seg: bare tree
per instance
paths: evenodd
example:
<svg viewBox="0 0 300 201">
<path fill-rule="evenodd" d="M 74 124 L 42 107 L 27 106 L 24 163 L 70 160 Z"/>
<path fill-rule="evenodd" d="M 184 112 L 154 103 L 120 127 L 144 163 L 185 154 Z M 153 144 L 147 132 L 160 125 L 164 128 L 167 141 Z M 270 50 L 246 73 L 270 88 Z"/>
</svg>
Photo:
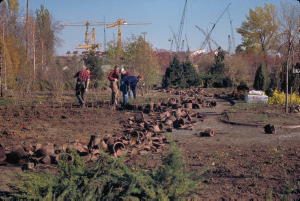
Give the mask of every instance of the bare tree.
<svg viewBox="0 0 300 201">
<path fill-rule="evenodd" d="M 279 15 L 277 20 L 279 25 L 279 29 L 282 34 L 280 36 L 282 45 L 279 50 L 280 52 L 283 56 L 285 61 L 286 69 L 286 78 L 285 82 L 286 86 L 285 90 L 286 94 L 285 112 L 288 113 L 288 95 L 287 97 L 288 91 L 288 75 L 289 67 L 291 66 L 291 62 L 295 62 L 291 57 L 296 51 L 296 47 L 299 41 L 300 37 L 299 38 L 300 22 L 299 18 L 300 14 L 300 10 L 299 6 L 296 6 L 290 3 L 280 3 Z"/>
</svg>

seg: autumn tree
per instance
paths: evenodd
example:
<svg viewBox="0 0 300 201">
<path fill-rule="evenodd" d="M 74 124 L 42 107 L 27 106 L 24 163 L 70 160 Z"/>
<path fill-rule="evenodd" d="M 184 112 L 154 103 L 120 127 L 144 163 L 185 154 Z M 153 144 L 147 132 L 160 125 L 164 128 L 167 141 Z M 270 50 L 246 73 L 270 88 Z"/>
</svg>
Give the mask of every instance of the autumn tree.
<svg viewBox="0 0 300 201">
<path fill-rule="evenodd" d="M 112 41 L 110 41 L 107 45 L 106 53 L 106 57 L 105 64 L 110 64 L 112 66 L 119 66 L 123 65 L 124 62 L 126 62 L 124 56 L 125 54 L 123 49 L 122 46 L 115 46 L 115 43 Z"/>
<path fill-rule="evenodd" d="M 37 52 L 37 63 L 40 64 L 41 69 L 40 70 L 41 75 L 44 75 L 43 74 L 46 69 L 44 68 L 50 64 L 55 52 L 55 48 L 54 47 L 56 44 L 57 39 L 56 37 L 56 33 L 62 28 L 59 28 L 58 23 L 51 18 L 50 12 L 42 5 L 39 7 L 41 8 L 36 10 L 36 29 L 37 35 L 36 39 L 37 49 L 36 54 Z"/>
<path fill-rule="evenodd" d="M 241 47 L 243 47 L 246 53 L 262 53 L 263 55 L 267 55 L 269 51 L 277 49 L 279 41 L 278 38 L 278 25 L 276 21 L 276 10 L 274 5 L 270 4 L 264 4 L 264 7 L 256 7 L 254 10 L 250 9 L 249 11 L 249 15 L 246 16 L 246 20 L 242 22 L 241 27 L 236 30 L 242 37 L 242 45 L 237 47 L 241 53 Z"/>
<path fill-rule="evenodd" d="M 235 54 L 228 57 L 226 57 L 225 64 L 226 68 L 226 72 L 224 73 L 225 77 L 229 77 L 232 82 L 234 86 L 238 86 L 240 82 L 246 82 L 247 79 L 248 81 L 250 76 L 249 73 L 250 65 L 246 58 L 239 54 Z"/>
<path fill-rule="evenodd" d="M 122 46 L 115 46 L 115 43 L 111 42 L 108 44 L 107 55 L 106 53 L 107 62 L 112 65 L 117 65 L 124 68 L 133 75 L 140 75 L 144 77 L 142 83 L 143 87 L 141 88 L 142 92 L 148 93 L 154 84 L 158 84 L 158 81 L 160 73 L 160 68 L 156 54 L 152 48 L 151 44 L 147 42 L 140 36 L 138 37 L 133 37 L 129 39 L 125 42 L 123 42 Z"/>
<path fill-rule="evenodd" d="M 280 35 L 281 43 L 283 44 L 280 49 L 280 51 L 284 57 L 286 67 L 285 70 L 285 91 L 287 95 L 288 92 L 289 83 L 288 81 L 289 77 L 288 73 L 291 65 L 291 62 L 296 62 L 300 59 L 298 55 L 297 61 L 291 61 L 291 56 L 297 51 L 295 51 L 300 39 L 299 35 L 300 25 L 299 17 L 300 15 L 300 11 L 299 6 L 296 6 L 290 3 L 281 3 L 280 6 L 280 11 L 278 19 L 279 25 L 279 29 L 282 34 Z M 287 102 L 288 102 L 287 98 L 288 98 L 286 94 L 286 100 L 285 102 L 286 114 L 288 111 L 288 106 Z"/>
<path fill-rule="evenodd" d="M 1 84 L 4 84 L 5 88 L 16 88 L 16 79 L 19 73 L 21 67 L 25 66 L 26 57 L 25 59 L 24 54 L 24 47 L 22 41 L 23 36 L 22 35 L 23 32 L 22 27 L 17 21 L 18 13 L 18 2 L 15 0 L 10 0 L 0 5 L 0 9 L 1 29 L 1 40 L 3 67 Z"/>
<path fill-rule="evenodd" d="M 148 93 L 151 88 L 152 88 L 154 84 L 158 84 L 159 82 L 160 71 L 160 67 L 158 63 L 158 58 L 150 43 L 146 42 L 143 37 L 140 36 L 136 38 L 132 38 L 133 41 L 129 43 L 126 47 L 126 55 L 125 57 L 127 61 L 127 66 L 132 69 L 134 74 L 138 75 L 142 75 L 144 78 L 142 82 L 142 84 L 144 84 L 143 88 L 145 93 Z"/>
</svg>

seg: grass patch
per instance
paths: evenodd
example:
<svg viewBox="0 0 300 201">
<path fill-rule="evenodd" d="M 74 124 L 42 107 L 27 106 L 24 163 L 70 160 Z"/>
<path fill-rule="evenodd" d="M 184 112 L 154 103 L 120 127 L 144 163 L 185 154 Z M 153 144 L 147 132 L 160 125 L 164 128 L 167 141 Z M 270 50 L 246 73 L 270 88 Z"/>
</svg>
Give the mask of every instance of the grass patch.
<svg viewBox="0 0 300 201">
<path fill-rule="evenodd" d="M 14 101 L 12 100 L 0 100 L 0 106 L 6 106 L 14 103 Z"/>
</svg>

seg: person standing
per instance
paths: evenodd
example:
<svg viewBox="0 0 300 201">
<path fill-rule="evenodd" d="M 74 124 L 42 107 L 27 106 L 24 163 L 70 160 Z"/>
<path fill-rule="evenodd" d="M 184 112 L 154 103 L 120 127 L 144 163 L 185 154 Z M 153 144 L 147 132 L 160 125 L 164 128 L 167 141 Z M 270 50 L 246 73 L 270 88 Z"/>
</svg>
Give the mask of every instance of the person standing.
<svg viewBox="0 0 300 201">
<path fill-rule="evenodd" d="M 136 87 L 138 82 L 144 79 L 143 78 L 142 76 L 125 76 L 124 79 L 125 84 L 129 87 L 133 94 L 133 96 L 136 100 Z M 124 104 L 124 106 L 129 102 L 126 102 L 122 104 Z"/>
<path fill-rule="evenodd" d="M 128 72 L 124 70 L 126 69 L 123 68 L 120 68 L 119 72 L 121 75 L 120 86 L 120 90 L 122 93 L 122 104 L 123 106 L 126 105 L 127 101 L 128 103 L 128 90 L 127 86 L 128 87 L 125 82 L 125 78 L 126 76 L 130 76 L 132 75 Z"/>
<path fill-rule="evenodd" d="M 120 67 L 116 66 L 115 65 L 114 70 L 113 70 L 109 73 L 108 78 L 110 82 L 110 87 L 112 92 L 111 95 L 111 102 L 110 102 L 112 105 L 117 103 L 117 99 L 118 87 L 117 83 L 119 78 L 118 72 L 119 68 Z"/>
<path fill-rule="evenodd" d="M 78 78 L 76 80 L 76 86 L 75 88 L 76 96 L 78 100 L 78 104 L 79 106 L 83 106 L 85 103 L 85 93 L 88 89 L 88 88 L 90 81 L 90 70 L 88 69 L 84 70 L 79 70 L 74 76 L 74 78 Z"/>
</svg>

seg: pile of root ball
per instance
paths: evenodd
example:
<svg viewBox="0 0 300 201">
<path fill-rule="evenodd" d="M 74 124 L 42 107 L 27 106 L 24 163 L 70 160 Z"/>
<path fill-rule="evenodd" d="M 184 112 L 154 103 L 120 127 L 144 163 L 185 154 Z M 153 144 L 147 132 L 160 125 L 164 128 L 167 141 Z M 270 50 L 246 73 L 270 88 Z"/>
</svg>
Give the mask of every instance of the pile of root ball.
<svg viewBox="0 0 300 201">
<path fill-rule="evenodd" d="M 84 161 L 95 161 L 99 158 L 101 151 L 112 155 L 116 158 L 126 153 L 126 157 L 133 157 L 137 155 L 162 152 L 168 142 L 165 133 L 170 132 L 174 129 L 179 129 L 192 130 L 197 121 L 204 121 L 206 117 L 200 113 L 193 110 L 203 107 L 214 107 L 218 104 L 214 101 L 208 101 L 201 96 L 194 95 L 193 97 L 186 98 L 181 95 L 179 99 L 171 98 L 165 100 L 160 103 L 150 103 L 144 106 L 140 106 L 138 111 L 135 112 L 131 118 L 120 122 L 124 127 L 124 132 L 120 134 L 113 134 L 102 137 L 93 135 L 91 136 L 88 144 L 84 144 L 78 141 L 67 144 L 59 148 L 50 143 L 42 144 L 36 144 L 31 147 L 23 147 L 19 145 L 14 146 L 11 150 L 6 151 L 4 147 L 0 144 L 0 165 L 16 164 L 21 165 L 26 169 L 33 169 L 36 165 L 43 164 L 49 165 L 58 163 L 62 154 L 67 154 L 69 162 L 75 159 L 70 150 L 75 149 L 80 156 L 84 157 Z M 214 132 L 208 131 L 208 135 L 212 136 Z"/>
</svg>

